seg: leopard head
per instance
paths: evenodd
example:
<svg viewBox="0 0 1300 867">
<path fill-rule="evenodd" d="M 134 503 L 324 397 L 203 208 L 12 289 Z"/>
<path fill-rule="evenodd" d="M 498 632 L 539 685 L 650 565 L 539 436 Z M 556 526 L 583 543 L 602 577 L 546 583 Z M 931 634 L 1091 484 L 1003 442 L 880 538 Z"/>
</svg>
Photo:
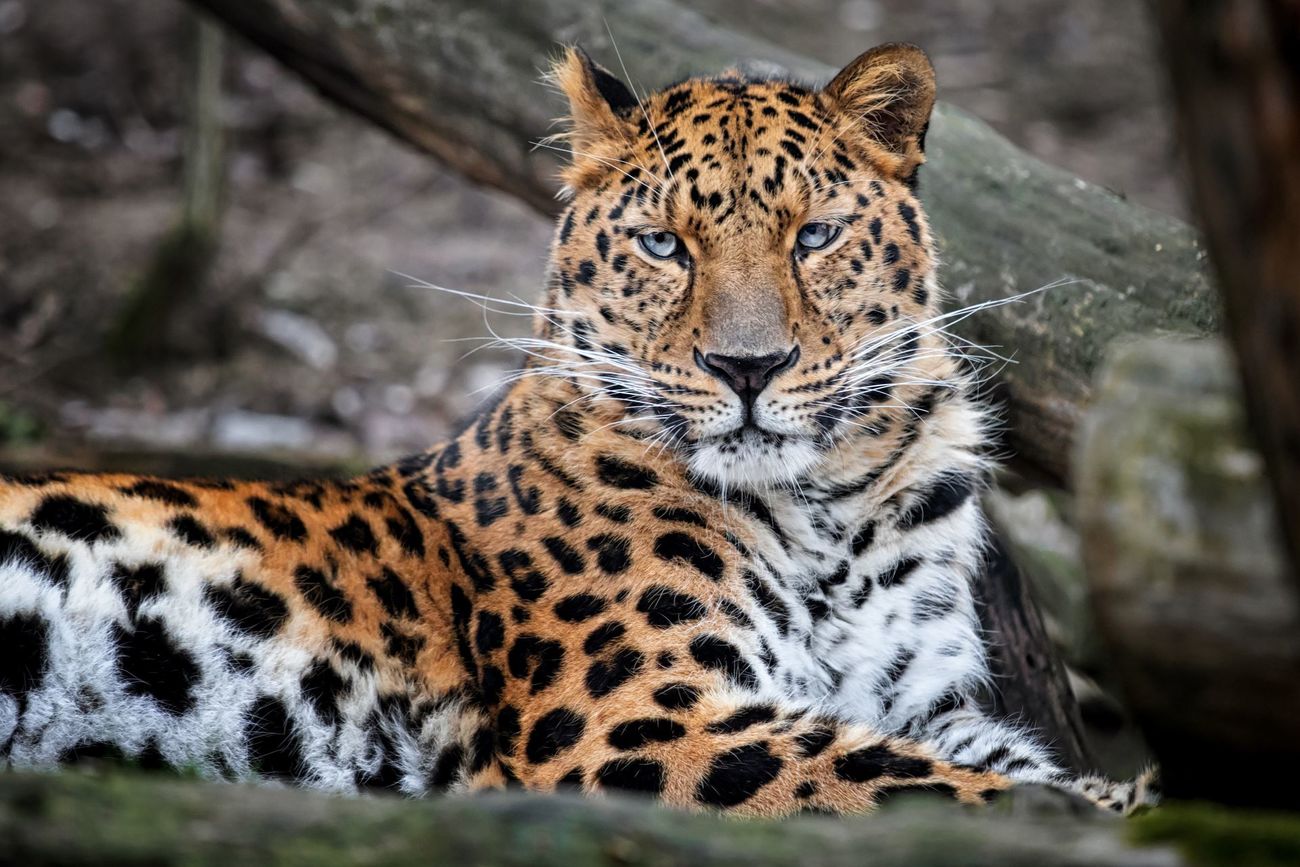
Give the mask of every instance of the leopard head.
<svg viewBox="0 0 1300 867">
<path fill-rule="evenodd" d="M 797 481 L 850 439 L 882 434 L 928 376 L 926 361 L 941 354 L 929 324 L 937 312 L 933 241 L 915 189 L 935 93 L 933 68 L 920 48 L 895 44 L 868 50 L 820 88 L 732 73 L 686 80 L 639 99 L 624 83 L 575 47 L 556 64 L 553 78 L 568 99 L 568 162 L 562 173 L 569 205 L 558 220 L 538 337 L 558 371 L 566 372 L 596 400 L 615 401 L 628 422 L 682 455 L 694 473 L 724 484 L 756 486 Z"/>
</svg>

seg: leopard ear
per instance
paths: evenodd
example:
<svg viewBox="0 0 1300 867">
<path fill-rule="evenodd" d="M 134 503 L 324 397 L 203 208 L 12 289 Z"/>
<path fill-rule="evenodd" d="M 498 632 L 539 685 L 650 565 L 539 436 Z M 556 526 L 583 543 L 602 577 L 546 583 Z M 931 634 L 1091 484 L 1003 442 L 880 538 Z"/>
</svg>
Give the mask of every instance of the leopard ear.
<svg viewBox="0 0 1300 867">
<path fill-rule="evenodd" d="M 563 56 L 553 65 L 551 77 L 566 97 L 569 105 L 568 138 L 575 151 L 594 151 L 604 141 L 613 139 L 623 143 L 628 138 L 629 124 L 627 116 L 638 104 L 636 97 L 622 81 L 592 60 L 582 48 L 575 45 L 566 49 Z"/>
<path fill-rule="evenodd" d="M 888 43 L 867 51 L 845 66 L 822 91 L 840 111 L 856 119 L 864 131 L 893 158 L 885 161 L 889 170 L 899 179 L 914 182 L 916 170 L 924 160 L 925 138 L 935 99 L 935 73 L 928 56 L 917 46 L 901 43 Z"/>
</svg>

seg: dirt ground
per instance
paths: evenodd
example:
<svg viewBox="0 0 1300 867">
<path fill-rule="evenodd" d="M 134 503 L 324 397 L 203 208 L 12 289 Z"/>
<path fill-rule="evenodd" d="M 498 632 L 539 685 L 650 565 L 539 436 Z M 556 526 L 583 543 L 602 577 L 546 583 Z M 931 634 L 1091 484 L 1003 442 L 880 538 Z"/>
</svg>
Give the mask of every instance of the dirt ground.
<svg viewBox="0 0 1300 867">
<path fill-rule="evenodd" d="M 473 292 L 531 297 L 539 286 L 550 230 L 546 222 L 507 196 L 479 190 L 326 103 L 251 47 L 228 41 L 222 118 L 226 131 L 226 206 L 213 278 L 184 308 L 185 352 L 131 372 L 111 362 L 101 348 L 128 291 L 138 281 L 179 214 L 182 146 L 193 23 L 183 3 L 162 0 L 0 0 L 0 447 L 13 463 L 39 445 L 36 460 L 91 462 L 116 454 L 293 455 L 298 462 L 367 463 L 424 447 L 519 361 L 491 349 L 463 357 L 487 331 L 475 305 L 412 287 L 402 274 Z M 899 39 L 921 43 L 936 59 L 942 97 L 977 114 L 1033 153 L 1160 210 L 1182 212 L 1154 42 L 1138 2 L 1116 0 L 708 0 L 694 6 L 830 62 L 842 62 L 875 43 Z M 653 58 L 627 58 L 641 85 L 652 84 Z M 526 322 L 497 318 L 495 327 L 518 333 Z M 539 65 L 551 46 L 538 45 Z"/>
</svg>

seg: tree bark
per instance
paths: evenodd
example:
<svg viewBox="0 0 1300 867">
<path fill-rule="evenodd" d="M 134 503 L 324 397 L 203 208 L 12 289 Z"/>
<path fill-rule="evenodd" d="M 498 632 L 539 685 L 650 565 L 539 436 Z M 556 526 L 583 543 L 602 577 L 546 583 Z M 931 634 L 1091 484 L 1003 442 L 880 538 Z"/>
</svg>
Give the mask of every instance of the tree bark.
<svg viewBox="0 0 1300 867">
<path fill-rule="evenodd" d="M 642 0 L 632 3 L 550 0 L 194 0 L 316 85 L 323 93 L 475 180 L 520 197 L 544 213 L 555 213 L 556 154 L 532 149 L 564 107 L 538 81 L 559 43 L 580 41 L 603 63 L 621 73 L 621 64 L 608 35 L 611 31 L 639 89 L 659 86 L 694 72 L 712 72 L 741 61 L 774 64 L 803 79 L 826 80 L 831 67 L 720 26 L 671 0 Z M 1089 397 L 1092 374 L 1107 345 L 1119 336 L 1160 331 L 1207 334 L 1217 326 L 1218 305 L 1202 269 L 1202 252 L 1192 230 L 1177 221 L 1142 208 L 1027 156 L 976 119 L 941 103 L 929 134 L 929 164 L 922 172 L 922 194 L 941 242 L 945 278 L 956 306 L 1001 299 L 1061 281 L 1070 282 L 1024 301 L 976 314 L 956 327 L 965 336 L 1018 358 L 1000 377 L 1008 410 L 1010 443 L 1021 461 L 1065 484 L 1073 433 Z"/>
<path fill-rule="evenodd" d="M 1042 616 L 1023 575 L 1009 556 L 1005 542 L 995 535 L 977 591 L 982 626 L 989 637 L 991 666 L 995 681 L 994 706 L 998 715 L 1027 720 L 1052 747 L 1059 763 L 1077 772 L 1098 772 L 1100 768 L 1086 739 L 1077 701 L 1070 686 L 1064 664 L 1047 636 Z"/>
<path fill-rule="evenodd" d="M 1081 442 L 1078 488 L 1084 547 L 1099 628 L 1110 649 L 1114 670 L 1158 760 L 1167 791 L 1174 797 L 1251 805 L 1300 807 L 1300 792 L 1293 782 L 1300 773 L 1300 600 L 1288 580 L 1263 464 L 1250 439 L 1227 349 L 1217 343 L 1149 340 L 1122 349 L 1103 373 Z"/>
<path fill-rule="evenodd" d="M 1300 6 L 1289 0 L 1162 0 L 1157 5 L 1196 201 L 1225 300 L 1227 328 L 1240 366 L 1251 426 L 1266 461 L 1296 587 L 1300 588 L 1300 156 Z"/>
<path fill-rule="evenodd" d="M 1127 826 L 1092 810 L 1071 816 L 1055 808 L 973 813 L 922 799 L 900 804 L 870 818 L 835 821 L 810 817 L 781 822 L 739 822 L 667 811 L 630 798 L 611 797 L 584 801 L 572 796 L 545 797 L 520 793 L 413 801 L 384 797 L 338 798 L 305 791 L 216 784 L 119 773 L 102 776 L 9 774 L 0 775 L 0 862 L 30 866 L 88 864 L 145 865 L 312 865 L 502 865 L 506 867 L 629 867 L 817 865 L 892 867 L 960 864 L 969 867 L 1175 867 L 1189 863 L 1170 847 L 1144 848 L 1127 841 Z"/>
</svg>

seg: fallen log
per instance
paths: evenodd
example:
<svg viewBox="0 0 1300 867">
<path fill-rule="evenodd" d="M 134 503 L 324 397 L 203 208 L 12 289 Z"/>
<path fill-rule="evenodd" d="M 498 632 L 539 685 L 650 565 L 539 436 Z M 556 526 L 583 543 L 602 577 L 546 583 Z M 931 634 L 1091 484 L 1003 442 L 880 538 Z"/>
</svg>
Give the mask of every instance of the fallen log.
<svg viewBox="0 0 1300 867">
<path fill-rule="evenodd" d="M 756 72 L 778 68 L 809 80 L 826 80 L 833 68 L 716 24 L 671 0 L 643 0 L 637 3 L 592 3 L 585 0 L 417 0 L 193 0 L 314 84 L 321 92 L 469 177 L 519 197 L 544 213 L 555 213 L 556 155 L 532 150 L 563 109 L 558 97 L 549 97 L 538 79 L 560 43 L 579 41 L 610 68 L 652 71 L 632 82 L 643 89 L 748 60 Z M 1093 373 L 1106 347 L 1119 336 L 1157 331 L 1203 335 L 1217 328 L 1218 305 L 1202 267 L 1203 253 L 1191 228 L 1054 169 L 1023 153 L 978 120 L 941 103 L 934 116 L 921 190 L 941 242 L 947 283 L 958 306 L 1000 299 L 1059 282 L 1069 284 L 966 319 L 956 327 L 967 337 L 1016 355 L 1018 362 L 1000 375 L 1008 410 L 1010 444 L 1023 462 L 1064 483 L 1073 433 L 1088 400 Z"/>
<path fill-rule="evenodd" d="M 145 865 L 359 865 L 517 865 L 521 867 L 641 867 L 759 867 L 816 863 L 825 867 L 963 865 L 1059 867 L 1171 867 L 1190 863 L 1169 847 L 1143 848 L 1128 842 L 1125 823 L 1093 811 L 1077 813 L 1049 804 L 1017 804 L 1013 810 L 968 811 L 926 799 L 905 801 L 875 816 L 837 819 L 807 817 L 783 822 L 743 822 L 672 812 L 632 798 L 609 797 L 596 800 L 519 793 L 412 801 L 389 797 L 338 798 L 305 791 L 206 783 L 118 772 L 105 776 L 0 774 L 0 862 L 30 866 L 86 864 Z"/>
<path fill-rule="evenodd" d="M 1080 442 L 1078 488 L 1084 552 L 1099 629 L 1110 649 L 1113 668 L 1160 764 L 1170 796 L 1253 806 L 1300 807 L 1300 794 L 1293 782 L 1300 770 L 1300 742 L 1295 735 L 1300 713 L 1300 604 L 1288 576 L 1263 463 L 1248 434 L 1234 370 L 1226 349 L 1218 342 L 1150 340 L 1122 348 L 1105 369 Z"/>
</svg>

